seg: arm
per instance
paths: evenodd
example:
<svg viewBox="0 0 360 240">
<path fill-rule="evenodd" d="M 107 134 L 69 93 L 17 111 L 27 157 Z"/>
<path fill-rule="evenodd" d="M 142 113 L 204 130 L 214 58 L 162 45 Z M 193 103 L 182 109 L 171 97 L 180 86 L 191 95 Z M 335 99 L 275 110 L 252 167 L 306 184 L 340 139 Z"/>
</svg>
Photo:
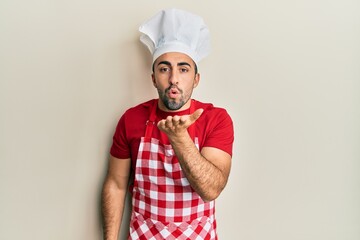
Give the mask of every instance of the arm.
<svg viewBox="0 0 360 240">
<path fill-rule="evenodd" d="M 110 156 L 108 172 L 103 186 L 102 197 L 102 205 L 103 227 L 104 240 L 118 240 L 118 234 L 122 218 L 125 198 L 127 190 L 130 173 L 131 159 L 120 159 Z"/>
<path fill-rule="evenodd" d="M 202 113 L 202 109 L 199 109 L 191 115 L 169 117 L 159 122 L 158 126 L 160 130 L 166 133 L 178 159 L 183 171 L 194 190 L 199 194 L 204 201 L 211 201 L 218 197 L 221 192 L 224 188 L 227 182 L 231 166 L 231 156 L 227 153 L 219 149 L 210 147 L 204 147 L 200 153 L 187 132 L 187 128 L 197 120 Z"/>
</svg>

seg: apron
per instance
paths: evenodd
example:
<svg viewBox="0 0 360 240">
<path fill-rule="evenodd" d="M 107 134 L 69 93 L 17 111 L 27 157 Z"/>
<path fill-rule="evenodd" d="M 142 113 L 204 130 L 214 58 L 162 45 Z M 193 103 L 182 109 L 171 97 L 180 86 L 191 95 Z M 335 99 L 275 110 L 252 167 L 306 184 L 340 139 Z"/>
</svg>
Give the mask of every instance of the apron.
<svg viewBox="0 0 360 240">
<path fill-rule="evenodd" d="M 135 170 L 134 182 L 132 196 L 132 209 L 130 225 L 129 240 L 161 240 L 165 239 L 172 240 L 217 240 L 214 201 L 204 202 L 198 194 L 191 188 L 190 184 L 182 172 L 179 162 L 170 144 L 166 145 L 162 143 L 157 139 L 152 138 L 152 132 L 156 125 L 156 113 L 158 101 L 154 101 L 149 119 L 146 124 L 146 128 L 145 137 L 141 138 Z M 188 128 L 190 136 L 199 150 L 198 138 L 195 138 L 195 123 Z M 190 108 L 190 114 L 195 111 L 193 102 Z"/>
</svg>

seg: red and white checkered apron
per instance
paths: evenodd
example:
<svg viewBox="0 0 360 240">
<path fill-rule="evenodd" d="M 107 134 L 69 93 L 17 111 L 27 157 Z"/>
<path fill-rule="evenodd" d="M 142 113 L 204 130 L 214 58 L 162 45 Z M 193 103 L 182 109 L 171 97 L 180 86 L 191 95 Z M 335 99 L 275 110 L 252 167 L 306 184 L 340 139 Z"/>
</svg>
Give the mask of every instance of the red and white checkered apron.
<svg viewBox="0 0 360 240">
<path fill-rule="evenodd" d="M 204 202 L 201 198 L 191 187 L 188 181 L 182 172 L 180 165 L 171 146 L 163 144 L 157 139 L 152 138 L 152 131 L 155 126 L 157 104 L 156 100 L 151 111 L 150 118 L 147 124 L 145 136 L 141 140 L 136 164 L 132 200 L 133 207 L 130 225 L 129 239 L 144 240 L 174 239 L 181 240 L 217 240 L 216 229 L 216 222 L 214 214 L 214 201 L 208 202 Z M 198 139 L 194 137 L 194 127 L 190 125 L 189 133 L 199 149 Z M 191 104 L 190 113 L 194 112 L 194 104 Z"/>
</svg>

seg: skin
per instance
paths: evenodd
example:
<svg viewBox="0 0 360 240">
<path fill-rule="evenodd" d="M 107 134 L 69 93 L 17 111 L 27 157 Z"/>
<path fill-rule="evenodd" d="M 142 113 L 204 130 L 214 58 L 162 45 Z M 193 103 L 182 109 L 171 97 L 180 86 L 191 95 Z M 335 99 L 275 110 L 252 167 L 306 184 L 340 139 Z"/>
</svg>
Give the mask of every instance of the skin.
<svg viewBox="0 0 360 240">
<path fill-rule="evenodd" d="M 130 173 L 131 159 L 120 159 L 110 156 L 108 170 L 106 178 L 103 186 L 102 195 L 102 206 L 103 228 L 103 232 L 104 240 L 117 240 L 120 227 L 122 220 L 123 212 L 125 203 L 125 199 Z"/>
<path fill-rule="evenodd" d="M 184 110 L 189 108 L 191 103 L 190 99 L 194 88 L 197 86 L 200 80 L 200 74 L 195 72 L 195 64 L 191 58 L 184 54 L 180 53 L 165 53 L 158 58 L 154 63 L 154 71 L 152 75 L 152 81 L 154 86 L 157 90 L 159 95 L 159 108 L 162 110 L 171 112 Z M 169 95 L 172 92 L 176 92 L 176 94 Z"/>
<path fill-rule="evenodd" d="M 188 133 L 187 128 L 200 118 L 204 109 L 198 109 L 192 115 L 174 116 L 170 116 L 158 122 L 158 128 L 167 135 L 184 173 L 192 187 L 204 201 L 210 201 L 217 198 L 224 188 L 227 182 L 231 166 L 231 156 L 227 153 L 221 150 L 210 147 L 203 147 L 200 153 Z M 154 63 L 154 71 L 152 75 L 152 80 L 154 87 L 158 90 L 159 98 L 158 107 L 164 111 L 173 112 L 185 110 L 189 108 L 191 103 L 190 99 L 194 88 L 199 84 L 200 78 L 200 74 L 195 72 L 195 64 L 191 58 L 184 54 L 172 52 L 161 55 Z M 108 172 L 103 188 L 102 197 L 102 203 L 104 239 L 109 240 L 113 240 L 117 239 L 122 217 L 124 206 L 124 202 L 130 173 L 131 159 L 118 159 L 112 156 L 110 156 Z"/>
</svg>

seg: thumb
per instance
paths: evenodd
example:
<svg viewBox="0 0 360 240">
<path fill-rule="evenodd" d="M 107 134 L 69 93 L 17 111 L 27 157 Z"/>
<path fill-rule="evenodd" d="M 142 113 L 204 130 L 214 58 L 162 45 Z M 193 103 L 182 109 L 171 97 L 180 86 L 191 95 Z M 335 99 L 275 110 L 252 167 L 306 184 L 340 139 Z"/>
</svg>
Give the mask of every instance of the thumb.
<svg viewBox="0 0 360 240">
<path fill-rule="evenodd" d="M 201 108 L 199 109 L 197 109 L 194 113 L 190 115 L 190 118 L 191 122 L 195 122 L 202 114 L 204 110 Z"/>
</svg>

